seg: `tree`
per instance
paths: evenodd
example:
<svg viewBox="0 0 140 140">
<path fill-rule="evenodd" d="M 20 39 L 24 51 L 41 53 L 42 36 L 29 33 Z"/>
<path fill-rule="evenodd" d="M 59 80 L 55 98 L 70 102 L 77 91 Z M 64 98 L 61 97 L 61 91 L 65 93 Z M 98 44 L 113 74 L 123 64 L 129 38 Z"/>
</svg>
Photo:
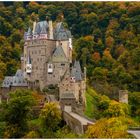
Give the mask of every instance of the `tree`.
<svg viewBox="0 0 140 140">
<path fill-rule="evenodd" d="M 129 101 L 131 108 L 131 114 L 133 117 L 137 117 L 138 115 L 139 118 L 140 115 L 140 92 L 132 92 L 130 93 L 129 94 Z M 140 118 L 137 119 L 139 119 L 140 121 Z"/>
<path fill-rule="evenodd" d="M 123 116 L 124 117 L 129 115 L 130 111 L 130 110 L 127 104 L 123 103 L 120 103 L 116 101 L 112 100 L 111 101 L 109 104 L 109 106 L 104 112 L 104 116 L 107 117 L 116 117 Z"/>
<path fill-rule="evenodd" d="M 93 61 L 96 63 L 98 63 L 101 59 L 100 54 L 98 52 L 94 52 L 92 56 Z"/>
<path fill-rule="evenodd" d="M 107 80 L 107 76 L 108 70 L 104 68 L 98 67 L 96 67 L 93 72 L 93 76 L 96 81 L 100 80 L 101 81 L 106 81 Z"/>
<path fill-rule="evenodd" d="M 29 139 L 38 138 L 39 138 L 39 134 L 35 131 L 31 131 L 25 135 L 24 138 L 29 138 L 27 139 L 31 138 Z"/>
<path fill-rule="evenodd" d="M 18 89 L 15 91 L 10 93 L 10 98 L 5 109 L 6 111 L 5 116 L 6 126 L 5 137 L 8 138 L 20 138 L 24 136 L 28 129 L 28 127 L 27 120 L 29 119 L 31 112 L 32 107 L 35 102 L 34 103 L 34 98 L 32 96 L 30 91 L 28 90 Z"/>
<path fill-rule="evenodd" d="M 59 122 L 60 124 L 61 118 L 61 112 L 56 103 L 46 103 L 44 107 L 41 111 L 40 117 L 42 129 L 44 134 L 45 134 L 45 137 L 49 137 L 47 138 L 53 137 L 54 133 L 57 129 L 58 127 Z"/>
<path fill-rule="evenodd" d="M 127 138 L 130 136 L 127 133 L 127 131 L 128 125 L 132 125 L 134 123 L 131 119 L 123 117 L 115 117 L 111 118 L 104 118 L 99 120 L 93 125 L 89 126 L 87 131 L 86 132 L 86 136 L 89 138 L 101 138 L 99 139 L 106 138 L 111 138 L 109 139 L 118 138 Z"/>
</svg>

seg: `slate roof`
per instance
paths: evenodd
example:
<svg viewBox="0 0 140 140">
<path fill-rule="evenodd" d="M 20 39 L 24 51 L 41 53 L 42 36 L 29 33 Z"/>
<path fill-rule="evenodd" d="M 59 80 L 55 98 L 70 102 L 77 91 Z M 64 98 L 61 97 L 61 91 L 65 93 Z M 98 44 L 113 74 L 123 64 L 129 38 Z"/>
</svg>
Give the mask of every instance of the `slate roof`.
<svg viewBox="0 0 140 140">
<path fill-rule="evenodd" d="M 59 22 L 59 24 L 58 22 L 54 31 L 54 39 L 57 40 L 69 40 L 67 39 L 71 38 L 71 32 L 69 30 L 65 29 L 62 22 Z"/>
<path fill-rule="evenodd" d="M 52 57 L 52 61 L 57 62 L 67 62 L 67 59 L 63 49 L 61 46 L 58 46 L 54 49 Z"/>
<path fill-rule="evenodd" d="M 71 98 L 75 99 L 75 97 L 73 93 L 64 93 L 60 95 L 60 99 L 73 99 Z"/>
<path fill-rule="evenodd" d="M 79 61 L 75 61 L 74 66 L 72 68 L 71 73 L 71 77 L 75 77 L 76 82 L 77 81 L 81 81 L 82 79 L 82 74 L 81 67 Z"/>
<path fill-rule="evenodd" d="M 2 84 L 2 87 L 10 87 L 10 86 L 13 82 L 13 76 L 6 76 Z"/>
<path fill-rule="evenodd" d="M 32 36 L 32 32 L 30 27 L 29 27 L 26 35 L 30 36 L 31 34 Z"/>
<path fill-rule="evenodd" d="M 49 26 L 47 22 L 48 21 L 39 21 L 41 22 L 37 22 L 35 29 L 35 33 L 33 34 L 39 34 L 43 32 L 43 33 L 47 33 L 48 31 Z"/>
<path fill-rule="evenodd" d="M 11 86 L 27 86 L 27 83 L 24 78 L 22 70 L 19 69 L 19 71 L 18 69 L 15 75 L 16 76 L 6 76 L 2 84 L 2 87 L 7 87 L 7 88 Z"/>
<path fill-rule="evenodd" d="M 58 22 L 56 26 L 53 33 L 54 35 L 54 39 L 57 40 L 69 40 L 67 39 L 71 38 L 71 32 L 67 29 L 65 29 L 63 24 L 62 22 Z M 49 25 L 47 21 L 39 21 L 41 22 L 37 22 L 35 28 L 34 33 L 32 33 L 32 31 L 30 27 L 29 27 L 27 32 L 25 32 L 24 37 L 25 39 L 27 35 L 28 36 L 29 36 L 33 34 L 33 35 L 44 34 L 48 34 L 49 29 Z"/>
<path fill-rule="evenodd" d="M 27 64 L 31 64 L 31 60 L 30 53 L 27 59 Z"/>
</svg>

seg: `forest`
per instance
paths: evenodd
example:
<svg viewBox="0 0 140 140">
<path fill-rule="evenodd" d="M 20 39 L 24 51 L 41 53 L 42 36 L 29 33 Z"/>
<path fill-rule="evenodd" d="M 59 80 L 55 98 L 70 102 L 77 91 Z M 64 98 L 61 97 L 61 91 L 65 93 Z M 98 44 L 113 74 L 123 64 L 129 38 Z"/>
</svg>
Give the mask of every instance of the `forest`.
<svg viewBox="0 0 140 140">
<path fill-rule="evenodd" d="M 71 30 L 73 37 L 73 61 L 76 59 L 80 60 L 82 67 L 87 67 L 87 85 L 90 87 L 87 91 L 87 97 L 96 101 L 92 105 L 96 110 L 97 114 L 91 114 L 94 110 L 85 112 L 90 118 L 102 119 L 95 127 L 87 132 L 88 137 L 93 138 L 103 138 L 98 134 L 93 136 L 89 131 L 94 130 L 101 131 L 98 126 L 106 127 L 102 123 L 106 121 L 110 125 L 114 121 L 114 117 L 131 116 L 139 125 L 140 121 L 140 56 L 140 2 L 0 2 L 0 77 L 0 83 L 6 75 L 14 75 L 17 69 L 20 68 L 20 57 L 23 51 L 24 39 L 24 32 L 27 31 L 28 27 L 32 25 L 33 21 L 41 20 L 45 20 L 47 16 L 55 22 L 62 21 L 66 27 Z M 121 105 L 111 99 L 117 100 L 118 96 L 118 90 L 129 90 L 129 96 L 130 106 Z M 113 112 L 114 108 L 115 107 L 119 108 L 118 115 L 114 116 L 115 113 L 110 114 L 109 112 Z M 115 124 L 120 123 L 123 125 L 122 130 L 125 126 L 120 122 L 118 117 Z M 129 119 L 128 122 L 122 121 L 126 123 L 133 123 Z M 123 137 L 125 133 L 122 133 L 118 136 Z M 111 118 L 111 120 L 105 119 L 107 117 Z M 77 137 L 75 135 L 70 133 L 73 137 Z M 111 133 L 109 129 L 107 130 Z M 113 138 L 118 138 L 114 136 Z"/>
</svg>

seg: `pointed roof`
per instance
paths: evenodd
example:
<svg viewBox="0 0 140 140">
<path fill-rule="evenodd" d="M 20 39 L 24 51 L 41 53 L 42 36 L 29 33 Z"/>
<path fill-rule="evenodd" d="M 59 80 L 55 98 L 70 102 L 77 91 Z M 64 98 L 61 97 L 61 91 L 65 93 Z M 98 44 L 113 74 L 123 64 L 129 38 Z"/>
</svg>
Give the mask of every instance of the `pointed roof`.
<svg viewBox="0 0 140 140">
<path fill-rule="evenodd" d="M 59 32 L 60 30 L 64 30 L 64 27 L 62 22 L 58 22 L 60 23 L 57 23 L 56 28 L 56 32 Z"/>
<path fill-rule="evenodd" d="M 47 31 L 44 25 L 41 30 L 40 34 L 47 34 Z"/>
<path fill-rule="evenodd" d="M 71 76 L 76 78 L 74 79 L 77 81 L 81 81 L 82 79 L 82 74 L 81 67 L 79 61 L 75 61 L 73 68 L 72 66 Z"/>
<path fill-rule="evenodd" d="M 52 61 L 59 62 L 67 62 L 67 59 L 63 49 L 61 46 L 57 46 L 53 52 L 52 59 Z"/>
<path fill-rule="evenodd" d="M 31 64 L 31 60 L 30 53 L 27 59 L 27 64 Z"/>
<path fill-rule="evenodd" d="M 27 33 L 28 36 L 32 35 L 32 32 L 30 27 L 29 26 Z"/>
<path fill-rule="evenodd" d="M 42 33 L 40 32 L 47 33 L 47 28 L 48 30 L 49 26 L 47 22 L 48 21 L 40 21 L 42 22 L 37 22 L 35 29 L 35 33 L 38 34 Z"/>
<path fill-rule="evenodd" d="M 59 23 L 58 22 L 54 31 L 54 38 L 57 40 L 68 40 L 68 38 L 71 38 L 71 32 L 69 30 L 65 29 L 63 24 L 64 23 L 60 22 Z"/>
</svg>

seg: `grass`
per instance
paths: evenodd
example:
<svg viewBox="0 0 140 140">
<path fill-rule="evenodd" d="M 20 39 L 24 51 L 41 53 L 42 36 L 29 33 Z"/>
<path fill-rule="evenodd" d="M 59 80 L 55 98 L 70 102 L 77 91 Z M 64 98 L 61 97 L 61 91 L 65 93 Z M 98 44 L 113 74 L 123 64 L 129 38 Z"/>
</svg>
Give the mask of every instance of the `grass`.
<svg viewBox="0 0 140 140">
<path fill-rule="evenodd" d="M 87 91 L 85 95 L 86 95 L 86 106 L 85 115 L 89 117 L 89 118 L 93 118 L 93 112 L 94 114 L 93 109 L 93 98 L 90 94 L 89 95 Z"/>
<path fill-rule="evenodd" d="M 99 96 L 92 88 L 88 88 L 85 94 L 86 98 L 86 104 L 85 115 L 90 118 L 92 119 L 96 118 L 97 110 L 97 99 Z"/>
</svg>

